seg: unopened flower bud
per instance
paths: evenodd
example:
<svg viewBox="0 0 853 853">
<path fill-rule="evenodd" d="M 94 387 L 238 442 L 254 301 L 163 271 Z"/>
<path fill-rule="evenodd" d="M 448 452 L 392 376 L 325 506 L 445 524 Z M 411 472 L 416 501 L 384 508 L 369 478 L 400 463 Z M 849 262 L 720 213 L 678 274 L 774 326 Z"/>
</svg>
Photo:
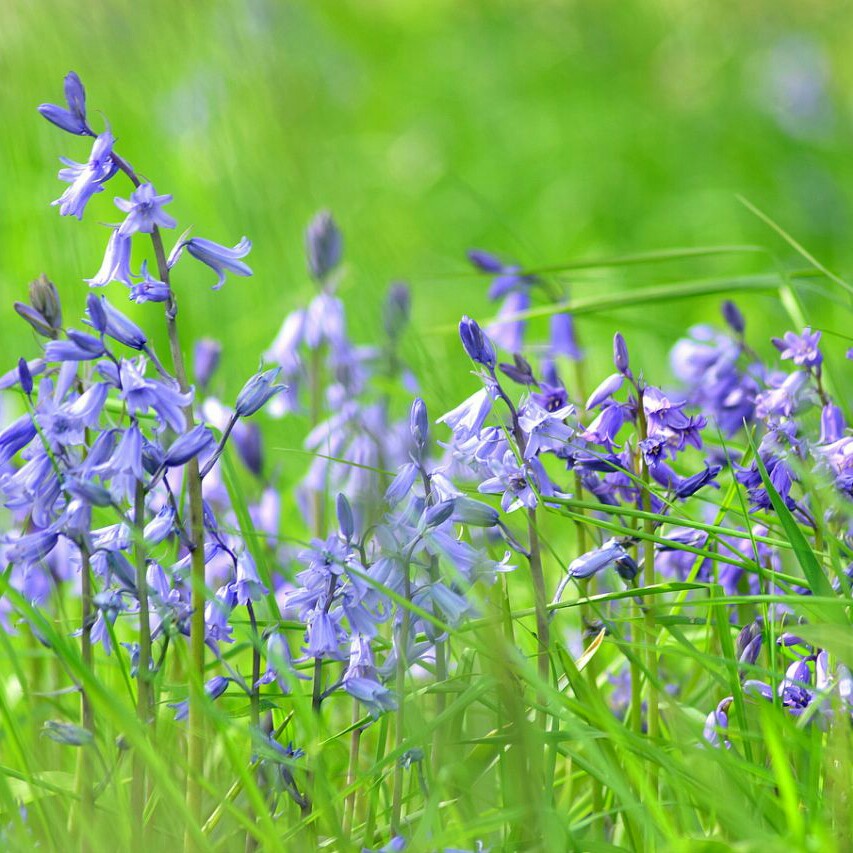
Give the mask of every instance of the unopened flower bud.
<svg viewBox="0 0 853 853">
<path fill-rule="evenodd" d="M 338 493 L 336 501 L 336 510 L 339 529 L 345 540 L 348 542 L 352 540 L 354 533 L 354 519 L 351 506 L 347 498 L 343 493 Z"/>
<path fill-rule="evenodd" d="M 496 364 L 496 354 L 492 343 L 477 323 L 466 315 L 461 320 L 459 326 L 459 333 L 465 351 L 473 361 L 493 370 Z"/>
<path fill-rule="evenodd" d="M 614 362 L 617 371 L 626 376 L 630 376 L 629 357 L 627 347 L 624 338 L 620 332 L 616 332 L 613 342 Z"/>
<path fill-rule="evenodd" d="M 286 386 L 273 384 L 279 373 L 281 368 L 273 368 L 256 374 L 248 380 L 237 397 L 235 408 L 237 414 L 241 417 L 247 417 L 258 411 L 272 397 L 284 390 Z"/>
<path fill-rule="evenodd" d="M 318 282 L 323 282 L 339 263 L 342 257 L 343 241 L 342 236 L 330 213 L 326 211 L 321 211 L 311 221 L 306 232 L 306 249 L 309 273 Z"/>
<path fill-rule="evenodd" d="M 30 283 L 29 292 L 31 304 L 47 321 L 51 328 L 58 331 L 62 325 L 62 315 L 60 299 L 56 286 L 42 273 L 39 278 Z"/>
<path fill-rule="evenodd" d="M 745 328 L 745 320 L 741 312 L 731 300 L 725 300 L 722 305 L 722 314 L 725 321 L 736 334 L 743 335 Z"/>
<path fill-rule="evenodd" d="M 26 361 L 24 358 L 20 358 L 18 362 L 18 370 L 19 380 L 24 393 L 28 396 L 33 392 L 33 378 Z"/>
<path fill-rule="evenodd" d="M 426 446 L 429 426 L 426 407 L 422 399 L 418 397 L 414 401 L 411 407 L 410 414 L 410 431 L 413 439 L 418 448 L 422 450 Z"/>
<path fill-rule="evenodd" d="M 383 307 L 383 324 L 386 333 L 391 340 L 397 340 L 409 323 L 411 308 L 411 297 L 408 285 L 404 283 L 394 283 L 388 290 Z"/>
</svg>

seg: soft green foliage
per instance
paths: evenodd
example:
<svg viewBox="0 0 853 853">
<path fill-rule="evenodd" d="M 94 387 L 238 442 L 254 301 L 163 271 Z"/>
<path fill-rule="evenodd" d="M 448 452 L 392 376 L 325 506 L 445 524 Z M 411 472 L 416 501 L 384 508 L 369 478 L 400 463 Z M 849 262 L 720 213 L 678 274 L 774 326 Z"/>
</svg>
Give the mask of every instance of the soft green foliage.
<svg viewBox="0 0 853 853">
<path fill-rule="evenodd" d="M 471 244 L 502 248 L 570 283 L 582 343 L 602 365 L 616 325 L 630 333 L 638 364 L 663 381 L 665 351 L 690 321 L 706 317 L 727 294 L 739 298 L 756 341 L 807 321 L 826 330 L 828 373 L 840 404 L 850 406 L 850 364 L 842 362 L 850 320 L 846 287 L 735 199 L 740 192 L 835 270 L 847 267 L 853 169 L 847 150 L 850 15 L 834 17 L 832 4 L 772 4 L 796 14 L 790 24 L 765 20 L 761 8 L 680 3 L 241 3 L 7 3 L 0 28 L 4 132 L 0 138 L 0 292 L 10 303 L 42 269 L 58 282 L 70 316 L 77 315 L 104 243 L 91 227 L 74 235 L 45 209 L 58 187 L 47 166 L 63 146 L 33 111 L 71 66 L 89 82 L 93 108 L 106 103 L 130 160 L 138 151 L 159 190 L 176 192 L 175 212 L 204 211 L 197 225 L 214 238 L 247 232 L 253 239 L 255 277 L 211 294 L 202 279 L 181 281 L 177 292 L 186 339 L 214 330 L 226 346 L 222 394 L 233 394 L 287 312 L 310 294 L 299 237 L 311 211 L 322 205 L 333 208 L 347 237 L 348 272 L 342 292 L 356 340 L 368 341 L 386 280 L 404 276 L 413 282 L 414 334 L 406 345 L 432 411 L 442 412 L 473 388 L 454 333 L 460 312 L 489 314 L 480 280 L 468 274 L 462 254 Z M 405 742 L 395 750 L 393 717 L 352 716 L 352 700 L 336 693 L 314 714 L 309 683 L 295 682 L 289 700 L 266 686 L 260 708 L 308 755 L 293 764 L 298 783 L 313 793 L 310 814 L 283 797 L 274 822 L 249 735 L 250 702 L 238 690 L 207 706 L 203 826 L 188 824 L 184 796 L 186 730 L 164 705 L 186 697 L 186 650 L 154 681 L 159 713 L 156 738 L 146 733 L 134 713 L 135 686 L 120 657 L 99 655 L 92 674 L 71 634 L 79 625 L 76 597 L 60 598 L 51 622 L 0 579 L 0 590 L 53 648 L 47 649 L 26 625 L 0 639 L 0 847 L 70 850 L 71 838 L 93 851 L 134 850 L 129 784 L 132 751 L 140 753 L 150 776 L 145 849 L 180 850 L 185 832 L 203 850 L 355 850 L 389 841 L 394 765 L 406 750 L 423 749 L 427 757 L 404 772 L 404 811 L 410 851 L 484 845 L 504 850 L 845 850 L 853 820 L 851 727 L 808 725 L 769 703 L 742 700 L 730 607 L 752 615 L 784 602 L 811 622 L 799 632 L 853 666 L 848 597 L 831 593 L 842 562 L 836 542 L 814 546 L 783 506 L 761 518 L 784 560 L 779 573 L 718 547 L 721 537 L 749 524 L 740 488 L 727 480 L 711 500 L 714 521 L 677 517 L 710 535 L 697 557 L 738 564 L 770 581 L 807 584 L 815 595 L 725 596 L 717 585 L 672 582 L 585 595 L 576 587 L 551 610 L 551 684 L 537 675 L 532 595 L 525 567 L 481 595 L 483 618 L 448 632 L 453 674 L 442 686 L 409 682 Z M 778 125 L 760 80 L 770 56 L 788 38 L 804 39 L 831 68 L 825 115 L 805 118 L 797 134 Z M 592 529 L 646 538 L 642 523 L 662 517 L 637 510 L 593 518 L 591 503 L 569 499 L 539 516 L 549 592 Z M 628 657 L 646 677 L 649 647 L 680 688 L 674 697 L 660 686 L 663 735 L 657 743 L 619 721 L 603 697 L 608 680 Z M 304 417 L 263 426 L 280 467 L 288 542 L 309 538 L 293 510 L 292 488 L 303 468 Z M 89 693 L 97 722 L 96 744 L 71 747 L 45 736 L 45 723 L 78 721 L 77 682 Z M 225 454 L 227 486 L 263 577 L 273 568 L 246 509 L 253 487 Z M 701 744 L 704 715 L 729 694 L 737 699 L 729 751 Z M 100 790 L 94 819 L 82 826 L 73 777 L 84 755 Z M 22 323 L 5 310 L 0 320 L 8 360 L 35 349 Z M 225 659 L 248 672 L 252 640 L 249 623 L 234 617 L 236 640 Z M 787 661 L 773 648 L 749 676 L 778 684 Z M 638 608 L 610 609 L 620 599 L 655 605 L 656 636 L 644 636 Z M 543 754 L 545 786 L 540 791 L 525 775 L 530 754 Z M 608 622 L 609 633 L 577 642 L 582 617 Z M 361 733 L 356 776 L 347 776 L 353 730 Z M 109 191 L 93 205 L 93 218 L 111 219 Z M 259 608 L 263 625 L 279 617 L 273 596 Z M 536 702 L 548 708 L 549 731 L 538 726 Z M 302 626 L 284 623 L 295 640 Z M 131 636 L 120 619 L 117 639 Z"/>
</svg>

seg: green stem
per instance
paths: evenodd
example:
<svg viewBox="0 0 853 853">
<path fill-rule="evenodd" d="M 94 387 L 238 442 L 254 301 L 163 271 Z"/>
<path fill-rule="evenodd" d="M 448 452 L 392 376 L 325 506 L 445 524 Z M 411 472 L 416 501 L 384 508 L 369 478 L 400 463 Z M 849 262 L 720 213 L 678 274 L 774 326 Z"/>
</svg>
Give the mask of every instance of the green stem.
<svg viewBox="0 0 853 853">
<path fill-rule="evenodd" d="M 407 645 L 410 623 L 410 612 L 407 607 L 403 611 L 398 638 L 396 680 L 397 707 L 395 741 L 395 746 L 398 751 L 402 748 L 405 738 L 405 677 L 407 666 Z M 403 787 L 403 768 L 398 755 L 394 773 L 394 780 L 391 821 L 391 831 L 395 834 L 399 834 L 402 809 Z M 408 560 L 404 568 L 404 587 L 403 596 L 406 601 L 411 601 L 411 587 Z"/>
<path fill-rule="evenodd" d="M 136 486 L 134 504 L 134 553 L 136 572 L 136 581 L 139 610 L 138 642 L 139 652 L 137 675 L 137 715 L 143 727 L 147 728 L 151 720 L 153 709 L 150 678 L 151 642 L 148 598 L 146 557 L 143 535 L 145 519 L 144 488 L 142 481 L 137 481 Z M 146 797 L 146 781 L 145 764 L 137 749 L 133 756 L 131 796 L 137 842 L 142 847 L 144 834 L 144 813 Z"/>
<path fill-rule="evenodd" d="M 78 754 L 76 778 L 76 790 L 80 803 L 80 817 L 78 823 L 81 852 L 89 849 L 87 837 L 91 832 L 94 818 L 93 773 L 90 748 L 85 746 L 80 748 Z M 81 656 L 84 667 L 92 674 L 93 668 L 93 650 L 91 638 L 93 603 L 92 577 L 89 553 L 85 547 L 81 546 Z M 94 734 L 94 721 L 91 703 L 86 688 L 81 685 L 80 692 L 81 727 Z"/>
<path fill-rule="evenodd" d="M 645 635 L 648 646 L 646 659 L 648 672 L 647 715 L 648 720 L 647 729 L 649 737 L 653 742 L 659 737 L 660 731 L 658 684 L 658 660 L 656 644 L 657 632 L 653 599 L 642 604 Z M 643 579 L 646 586 L 655 585 L 655 574 L 654 544 L 651 538 L 645 538 L 642 545 L 643 563 Z M 639 454 L 640 476 L 643 483 L 642 494 L 642 510 L 647 513 L 651 513 L 651 495 L 649 487 L 650 477 L 648 467 L 641 451 Z M 647 425 L 643 404 L 643 396 L 641 391 L 638 402 L 638 433 L 640 441 L 646 440 L 648 434 Z M 654 523 L 650 517 L 644 517 L 643 522 L 644 533 L 649 537 L 654 534 Z M 653 788 L 657 788 L 657 772 L 651 764 L 649 770 L 650 782 Z"/>
<path fill-rule="evenodd" d="M 202 789 L 200 781 L 203 775 L 205 748 L 203 734 L 204 712 L 205 632 L 204 609 L 206 604 L 202 486 L 197 458 L 193 457 L 187 464 L 185 470 L 190 516 L 191 600 L 188 741 L 186 802 L 191 819 L 200 827 L 202 822 Z M 174 373 L 182 393 L 187 393 L 190 388 L 177 325 L 177 304 L 170 280 L 170 272 L 159 229 L 155 225 L 151 238 L 160 280 L 169 287 L 169 297 L 165 304 L 165 312 L 170 351 Z M 113 152 L 112 157 L 115 164 L 137 187 L 142 183 L 131 166 Z M 192 404 L 188 403 L 184 410 L 187 431 L 195 426 Z M 198 848 L 191 833 L 186 831 L 183 847 L 187 852 Z"/>
</svg>

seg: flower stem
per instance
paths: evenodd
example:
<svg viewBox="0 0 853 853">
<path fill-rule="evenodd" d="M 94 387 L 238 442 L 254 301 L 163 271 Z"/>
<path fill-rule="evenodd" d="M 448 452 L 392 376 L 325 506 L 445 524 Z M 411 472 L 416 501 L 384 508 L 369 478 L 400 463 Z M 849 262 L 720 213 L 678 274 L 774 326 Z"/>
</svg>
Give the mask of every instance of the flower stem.
<svg viewBox="0 0 853 853">
<path fill-rule="evenodd" d="M 80 803 L 80 817 L 78 825 L 81 852 L 88 849 L 86 834 L 93 825 L 94 813 L 93 779 L 90 750 L 88 747 L 81 747 L 78 753 L 76 780 L 76 790 Z M 81 656 L 84 667 L 91 673 L 93 669 L 93 650 L 91 638 L 93 597 L 91 564 L 88 550 L 81 545 Z M 94 734 L 94 722 L 91 703 L 85 686 L 81 686 L 80 692 L 81 714 L 81 727 Z"/>
<path fill-rule="evenodd" d="M 137 481 L 134 502 L 134 549 L 137 593 L 139 606 L 138 616 L 139 620 L 138 637 L 139 653 L 137 675 L 137 715 L 144 729 L 150 722 L 153 708 L 150 676 L 151 646 L 146 557 L 143 537 L 145 513 L 144 488 L 142 481 Z M 144 829 L 144 812 L 146 797 L 146 780 L 145 765 L 139 752 L 135 750 L 133 758 L 133 770 L 131 795 L 132 809 L 136 823 L 135 830 L 138 840 L 142 844 Z"/>
<path fill-rule="evenodd" d="M 658 738 L 660 730 L 658 685 L 658 664 L 656 644 L 657 632 L 653 599 L 648 599 L 642 606 L 645 633 L 648 646 L 646 659 L 648 675 L 647 712 L 648 721 L 647 728 L 649 737 L 654 741 Z M 652 586 L 655 582 L 655 566 L 653 534 L 654 530 L 654 521 L 647 515 L 642 522 L 646 536 L 642 543 L 643 563 L 643 581 L 646 586 Z M 643 485 L 641 493 L 642 508 L 646 514 L 651 514 L 651 496 L 649 486 L 650 479 L 648 466 L 641 451 L 639 455 L 640 475 Z M 643 396 L 641 391 L 638 403 L 638 433 L 640 441 L 646 440 L 648 431 L 643 402 Z M 650 766 L 649 771 L 650 781 L 655 789 L 657 785 L 657 776 L 654 767 Z"/>
<path fill-rule="evenodd" d="M 408 637 L 410 625 L 410 613 L 408 608 L 404 608 L 398 637 L 397 654 L 396 687 L 397 698 L 396 741 L 395 745 L 397 750 L 401 749 L 405 739 L 405 678 L 407 666 Z M 402 809 L 403 789 L 403 768 L 399 755 L 395 766 L 391 822 L 391 829 L 394 834 L 399 833 Z M 407 602 L 411 600 L 411 584 L 407 560 L 404 570 L 404 597 Z"/>
<path fill-rule="evenodd" d="M 203 737 L 204 707 L 205 631 L 204 611 L 206 598 L 205 589 L 204 531 L 202 494 L 202 485 L 197 457 L 193 457 L 185 466 L 190 519 L 189 548 L 191 555 L 191 602 L 188 743 L 186 800 L 190 818 L 200 827 L 202 822 L 202 790 L 200 782 L 203 774 L 205 747 Z M 150 234 L 160 280 L 169 287 L 169 297 L 165 304 L 168 337 L 174 373 L 182 393 L 187 393 L 190 388 L 177 325 L 177 304 L 170 280 L 170 272 L 159 228 L 155 226 Z M 142 183 L 132 167 L 114 152 L 112 157 L 115 164 L 137 188 Z M 187 431 L 195 426 L 192 402 L 184 408 Z M 197 845 L 190 832 L 186 832 L 183 848 L 188 851 L 196 849 Z"/>
</svg>

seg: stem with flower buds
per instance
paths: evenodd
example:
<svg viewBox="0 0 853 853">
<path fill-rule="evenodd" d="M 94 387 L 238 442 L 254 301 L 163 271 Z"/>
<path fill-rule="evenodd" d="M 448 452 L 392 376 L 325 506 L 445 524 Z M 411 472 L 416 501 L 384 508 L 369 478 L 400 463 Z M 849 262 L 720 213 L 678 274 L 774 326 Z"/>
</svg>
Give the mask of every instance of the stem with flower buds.
<svg viewBox="0 0 853 853">
<path fill-rule="evenodd" d="M 204 535 L 202 485 L 197 457 L 193 457 L 186 465 L 186 475 L 190 522 L 189 546 L 191 557 L 190 683 L 188 725 L 188 764 L 186 798 L 189 813 L 197 825 L 201 825 L 202 811 L 202 790 L 200 781 L 202 777 L 205 751 L 203 736 L 204 708 L 205 627 L 204 612 L 206 600 L 205 584 Z M 190 388 L 176 321 L 177 304 L 170 280 L 170 271 L 159 228 L 154 225 L 151 238 L 160 280 L 169 287 L 169 297 L 165 304 L 167 330 L 174 373 L 182 393 L 187 393 Z M 128 177 L 136 188 L 142 183 L 132 167 L 114 152 L 112 156 L 115 165 Z M 192 402 L 183 409 L 188 431 L 195 426 Z M 187 831 L 184 843 L 185 850 L 196 849 L 195 838 Z"/>
</svg>

